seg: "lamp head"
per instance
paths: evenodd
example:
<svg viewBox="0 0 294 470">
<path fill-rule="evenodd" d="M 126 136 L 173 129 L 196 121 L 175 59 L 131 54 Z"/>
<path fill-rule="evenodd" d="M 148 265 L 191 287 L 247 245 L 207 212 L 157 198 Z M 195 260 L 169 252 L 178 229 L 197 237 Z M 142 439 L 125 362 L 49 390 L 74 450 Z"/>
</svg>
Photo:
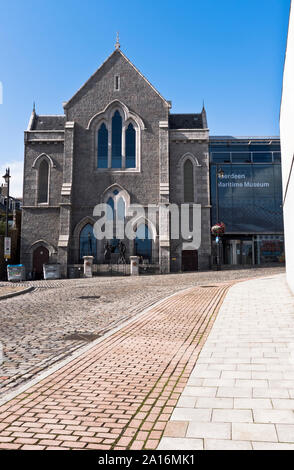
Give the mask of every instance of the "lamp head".
<svg viewBox="0 0 294 470">
<path fill-rule="evenodd" d="M 3 175 L 3 177 L 6 183 L 10 182 L 9 181 L 10 175 L 10 169 L 8 168 L 7 167 L 5 175 Z"/>
</svg>

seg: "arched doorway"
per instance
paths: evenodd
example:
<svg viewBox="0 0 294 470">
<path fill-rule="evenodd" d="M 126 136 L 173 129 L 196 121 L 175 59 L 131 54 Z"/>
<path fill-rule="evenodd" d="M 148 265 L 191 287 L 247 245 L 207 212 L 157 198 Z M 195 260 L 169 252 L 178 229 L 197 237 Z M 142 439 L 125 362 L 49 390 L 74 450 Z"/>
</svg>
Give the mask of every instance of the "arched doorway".
<svg viewBox="0 0 294 470">
<path fill-rule="evenodd" d="M 80 234 L 80 262 L 83 262 L 83 257 L 86 256 L 93 256 L 95 261 L 96 261 L 97 255 L 97 241 L 94 234 L 92 225 L 88 223 L 84 227 L 81 231 Z"/>
<path fill-rule="evenodd" d="M 42 279 L 43 277 L 43 265 L 48 263 L 49 261 L 49 252 L 47 248 L 41 245 L 36 248 L 33 253 L 33 268 L 34 278 L 37 279 Z"/>
</svg>

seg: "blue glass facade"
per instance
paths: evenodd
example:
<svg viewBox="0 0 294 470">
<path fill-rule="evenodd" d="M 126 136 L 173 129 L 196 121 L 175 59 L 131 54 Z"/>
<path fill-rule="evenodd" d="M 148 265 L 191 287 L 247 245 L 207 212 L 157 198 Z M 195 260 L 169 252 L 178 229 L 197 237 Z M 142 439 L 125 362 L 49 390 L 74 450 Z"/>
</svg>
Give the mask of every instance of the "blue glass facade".
<svg viewBox="0 0 294 470">
<path fill-rule="evenodd" d="M 211 224 L 213 225 L 217 222 L 224 222 L 226 226 L 226 232 L 222 240 L 222 255 L 224 263 L 233 264 L 242 264 L 262 264 L 266 262 L 283 261 L 283 223 L 281 159 L 279 139 L 219 139 L 213 138 L 210 142 L 210 164 L 211 210 Z M 234 257 L 231 250 L 235 250 Z"/>
</svg>

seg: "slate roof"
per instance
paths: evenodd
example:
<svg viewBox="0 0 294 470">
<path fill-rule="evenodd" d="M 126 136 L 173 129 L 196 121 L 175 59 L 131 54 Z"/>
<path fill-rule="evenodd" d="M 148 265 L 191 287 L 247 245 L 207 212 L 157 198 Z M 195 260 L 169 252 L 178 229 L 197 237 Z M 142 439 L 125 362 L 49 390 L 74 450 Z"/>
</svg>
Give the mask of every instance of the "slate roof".
<svg viewBox="0 0 294 470">
<path fill-rule="evenodd" d="M 172 129 L 204 129 L 203 118 L 202 114 L 170 114 L 169 117 L 169 128 Z"/>
<path fill-rule="evenodd" d="M 65 116 L 63 115 L 50 116 L 35 115 L 34 122 L 31 130 L 64 130 L 65 122 Z"/>
</svg>

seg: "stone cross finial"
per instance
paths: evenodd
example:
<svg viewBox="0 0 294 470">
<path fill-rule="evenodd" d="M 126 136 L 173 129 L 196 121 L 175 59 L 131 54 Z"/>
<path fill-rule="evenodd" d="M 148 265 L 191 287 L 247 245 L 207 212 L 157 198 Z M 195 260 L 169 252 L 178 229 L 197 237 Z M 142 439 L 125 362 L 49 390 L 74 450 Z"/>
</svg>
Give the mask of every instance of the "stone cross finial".
<svg viewBox="0 0 294 470">
<path fill-rule="evenodd" d="M 116 40 L 115 49 L 120 49 L 119 36 L 119 32 L 117 32 Z"/>
</svg>

